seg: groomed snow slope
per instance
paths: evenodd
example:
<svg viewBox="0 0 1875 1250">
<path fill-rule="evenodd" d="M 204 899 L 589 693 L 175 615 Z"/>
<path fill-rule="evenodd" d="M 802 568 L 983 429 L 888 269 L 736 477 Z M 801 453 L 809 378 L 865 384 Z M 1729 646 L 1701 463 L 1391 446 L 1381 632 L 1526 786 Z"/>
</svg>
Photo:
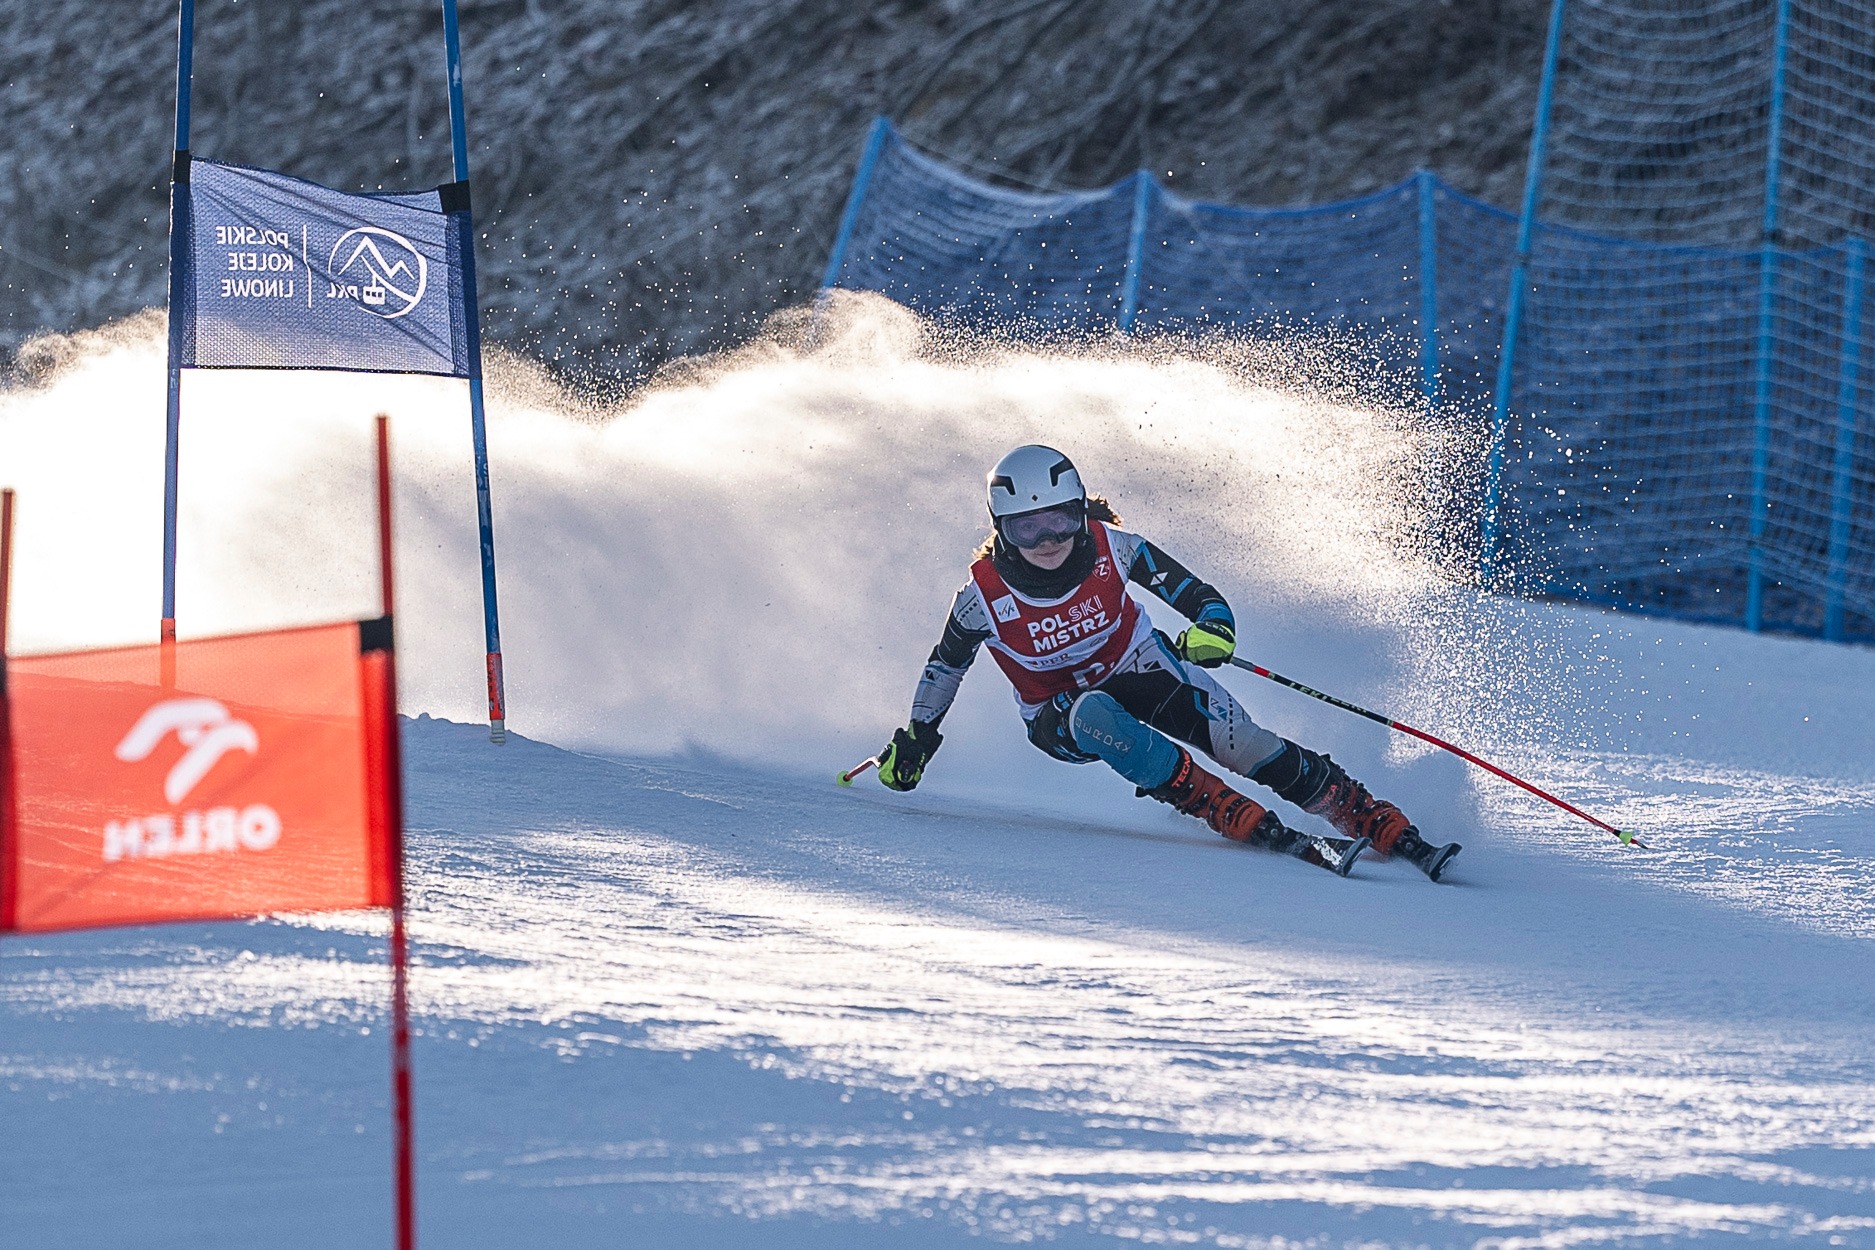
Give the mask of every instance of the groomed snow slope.
<svg viewBox="0 0 1875 1250">
<path fill-rule="evenodd" d="M 407 729 L 422 1234 L 427 1245 L 891 1246 L 1058 1240 L 1237 1246 L 1670 1244 L 1689 1239 L 1875 1245 L 1875 874 L 1867 865 L 1875 817 L 1875 654 L 1472 596 L 1445 587 L 1399 539 L 1411 492 L 1381 490 L 1433 451 L 1383 415 L 1261 389 L 1216 360 L 1119 355 L 939 354 L 889 308 L 843 308 L 812 352 L 773 342 L 665 383 L 617 414 L 573 414 L 511 372 L 490 418 L 514 724 L 535 739 L 496 750 L 475 727 L 422 717 Z M 20 1246 L 371 1245 L 388 1240 L 382 919 L 345 916 L 11 939 L 0 944 L 0 1211 Z M 1278 670 L 1456 737 L 1650 837 L 1644 854 L 1247 673 L 1227 677 L 1268 725 L 1329 751 L 1466 851 L 1444 887 L 1402 865 L 1363 863 L 1351 881 L 1226 844 L 1097 770 L 1055 765 L 1023 744 L 1000 676 L 973 673 L 927 784 L 909 797 L 829 782 L 896 724 L 976 530 L 980 467 L 1013 440 L 1062 442 L 1133 524 L 1214 576 L 1240 608 L 1247 653 Z M 398 450 L 406 709 L 473 717 L 480 629 L 460 395 L 438 382 L 193 377 L 185 436 L 184 632 L 370 613 L 365 419 L 389 406 Z M 155 610 L 161 334 L 140 326 L 75 343 L 65 373 L 0 398 L 0 477 L 23 492 L 15 621 L 21 651 L 147 637 Z"/>
</svg>

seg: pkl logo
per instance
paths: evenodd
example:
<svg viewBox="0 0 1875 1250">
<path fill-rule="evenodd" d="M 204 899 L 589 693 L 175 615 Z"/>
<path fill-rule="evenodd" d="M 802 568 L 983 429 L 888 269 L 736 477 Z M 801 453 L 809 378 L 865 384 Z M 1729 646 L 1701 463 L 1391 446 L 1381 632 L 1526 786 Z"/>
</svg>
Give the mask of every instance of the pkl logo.
<svg viewBox="0 0 1875 1250">
<path fill-rule="evenodd" d="M 186 750 L 165 777 L 164 796 L 172 806 L 179 805 L 225 754 L 238 749 L 254 756 L 259 746 L 257 733 L 250 724 L 233 718 L 226 707 L 213 699 L 194 698 L 163 701 L 146 710 L 113 752 L 118 760 L 129 763 L 146 759 L 166 737 L 173 733 Z"/>
<path fill-rule="evenodd" d="M 405 316 L 418 306 L 427 288 L 427 260 L 403 235 L 377 227 L 359 227 L 342 234 L 333 247 L 326 266 L 331 280 L 327 298 L 351 298 L 373 314 L 388 320 Z"/>
</svg>

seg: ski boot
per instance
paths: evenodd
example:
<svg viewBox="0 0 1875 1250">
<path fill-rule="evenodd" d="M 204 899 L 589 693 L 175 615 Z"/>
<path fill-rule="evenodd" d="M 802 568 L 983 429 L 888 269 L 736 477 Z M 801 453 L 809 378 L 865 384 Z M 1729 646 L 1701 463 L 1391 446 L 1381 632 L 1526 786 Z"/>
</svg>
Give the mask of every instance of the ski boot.
<svg viewBox="0 0 1875 1250">
<path fill-rule="evenodd" d="M 1345 878 L 1362 851 L 1371 843 L 1365 835 L 1348 840 L 1310 835 L 1287 828 L 1273 812 L 1231 788 L 1196 764 L 1189 751 L 1180 747 L 1178 764 L 1169 780 L 1156 788 L 1138 790 L 1139 795 L 1166 803 L 1182 813 L 1200 818 L 1226 839 L 1300 858 Z"/>
<path fill-rule="evenodd" d="M 1436 882 L 1451 859 L 1463 848 L 1456 843 L 1437 846 L 1427 843 L 1397 805 L 1376 798 L 1329 757 L 1322 756 L 1330 771 L 1322 792 L 1302 809 L 1324 819 L 1344 836 L 1370 838 L 1374 850 L 1384 858 L 1399 853 Z"/>
</svg>

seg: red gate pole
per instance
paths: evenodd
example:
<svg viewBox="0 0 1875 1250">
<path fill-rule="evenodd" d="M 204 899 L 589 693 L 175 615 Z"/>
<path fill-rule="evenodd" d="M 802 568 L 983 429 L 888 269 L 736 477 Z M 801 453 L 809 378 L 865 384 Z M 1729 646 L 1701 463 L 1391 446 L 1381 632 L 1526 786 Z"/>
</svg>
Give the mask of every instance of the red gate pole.
<svg viewBox="0 0 1875 1250">
<path fill-rule="evenodd" d="M 0 934 L 9 931 L 15 922 L 17 879 L 13 853 L 16 822 L 16 796 L 6 672 L 7 631 L 10 603 L 10 587 L 14 493 L 11 489 L 0 490 Z"/>
<path fill-rule="evenodd" d="M 9 488 L 0 491 L 0 661 L 6 655 L 9 611 L 13 516 L 15 492 Z"/>
<path fill-rule="evenodd" d="M 388 773 L 392 790 L 391 814 L 396 830 L 392 841 L 393 903 L 391 911 L 390 955 L 392 971 L 391 1048 L 394 1111 L 395 1243 L 397 1250 L 415 1250 L 415 1220 L 412 1106 L 407 987 L 408 955 L 405 914 L 401 753 L 395 717 L 395 645 L 387 652 L 388 678 L 393 704 L 386 745 Z M 394 595 L 388 417 L 381 414 L 376 417 L 376 477 L 382 610 L 386 622 L 393 621 Z"/>
</svg>

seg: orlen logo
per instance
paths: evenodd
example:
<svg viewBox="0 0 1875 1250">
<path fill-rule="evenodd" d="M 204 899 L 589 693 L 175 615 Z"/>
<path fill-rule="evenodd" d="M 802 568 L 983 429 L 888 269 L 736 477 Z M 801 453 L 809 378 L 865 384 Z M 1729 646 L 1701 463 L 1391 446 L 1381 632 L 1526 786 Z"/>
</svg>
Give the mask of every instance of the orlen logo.
<svg viewBox="0 0 1875 1250">
<path fill-rule="evenodd" d="M 180 805 L 225 755 L 238 750 L 252 757 L 259 749 L 258 736 L 252 725 L 234 718 L 223 704 L 208 698 L 185 698 L 162 701 L 145 711 L 114 750 L 117 759 L 130 764 L 149 758 L 171 734 L 185 750 L 165 775 L 164 797 L 172 807 Z M 108 862 L 129 858 L 266 850 L 277 844 L 282 829 L 278 812 L 264 803 L 237 809 L 231 806 L 157 814 L 106 823 L 102 857 Z"/>
<path fill-rule="evenodd" d="M 352 299 L 374 314 L 388 320 L 403 317 L 418 306 L 427 288 L 427 259 L 402 235 L 377 227 L 359 227 L 341 235 L 332 250 L 326 266 L 330 280 L 327 299 Z"/>
</svg>

